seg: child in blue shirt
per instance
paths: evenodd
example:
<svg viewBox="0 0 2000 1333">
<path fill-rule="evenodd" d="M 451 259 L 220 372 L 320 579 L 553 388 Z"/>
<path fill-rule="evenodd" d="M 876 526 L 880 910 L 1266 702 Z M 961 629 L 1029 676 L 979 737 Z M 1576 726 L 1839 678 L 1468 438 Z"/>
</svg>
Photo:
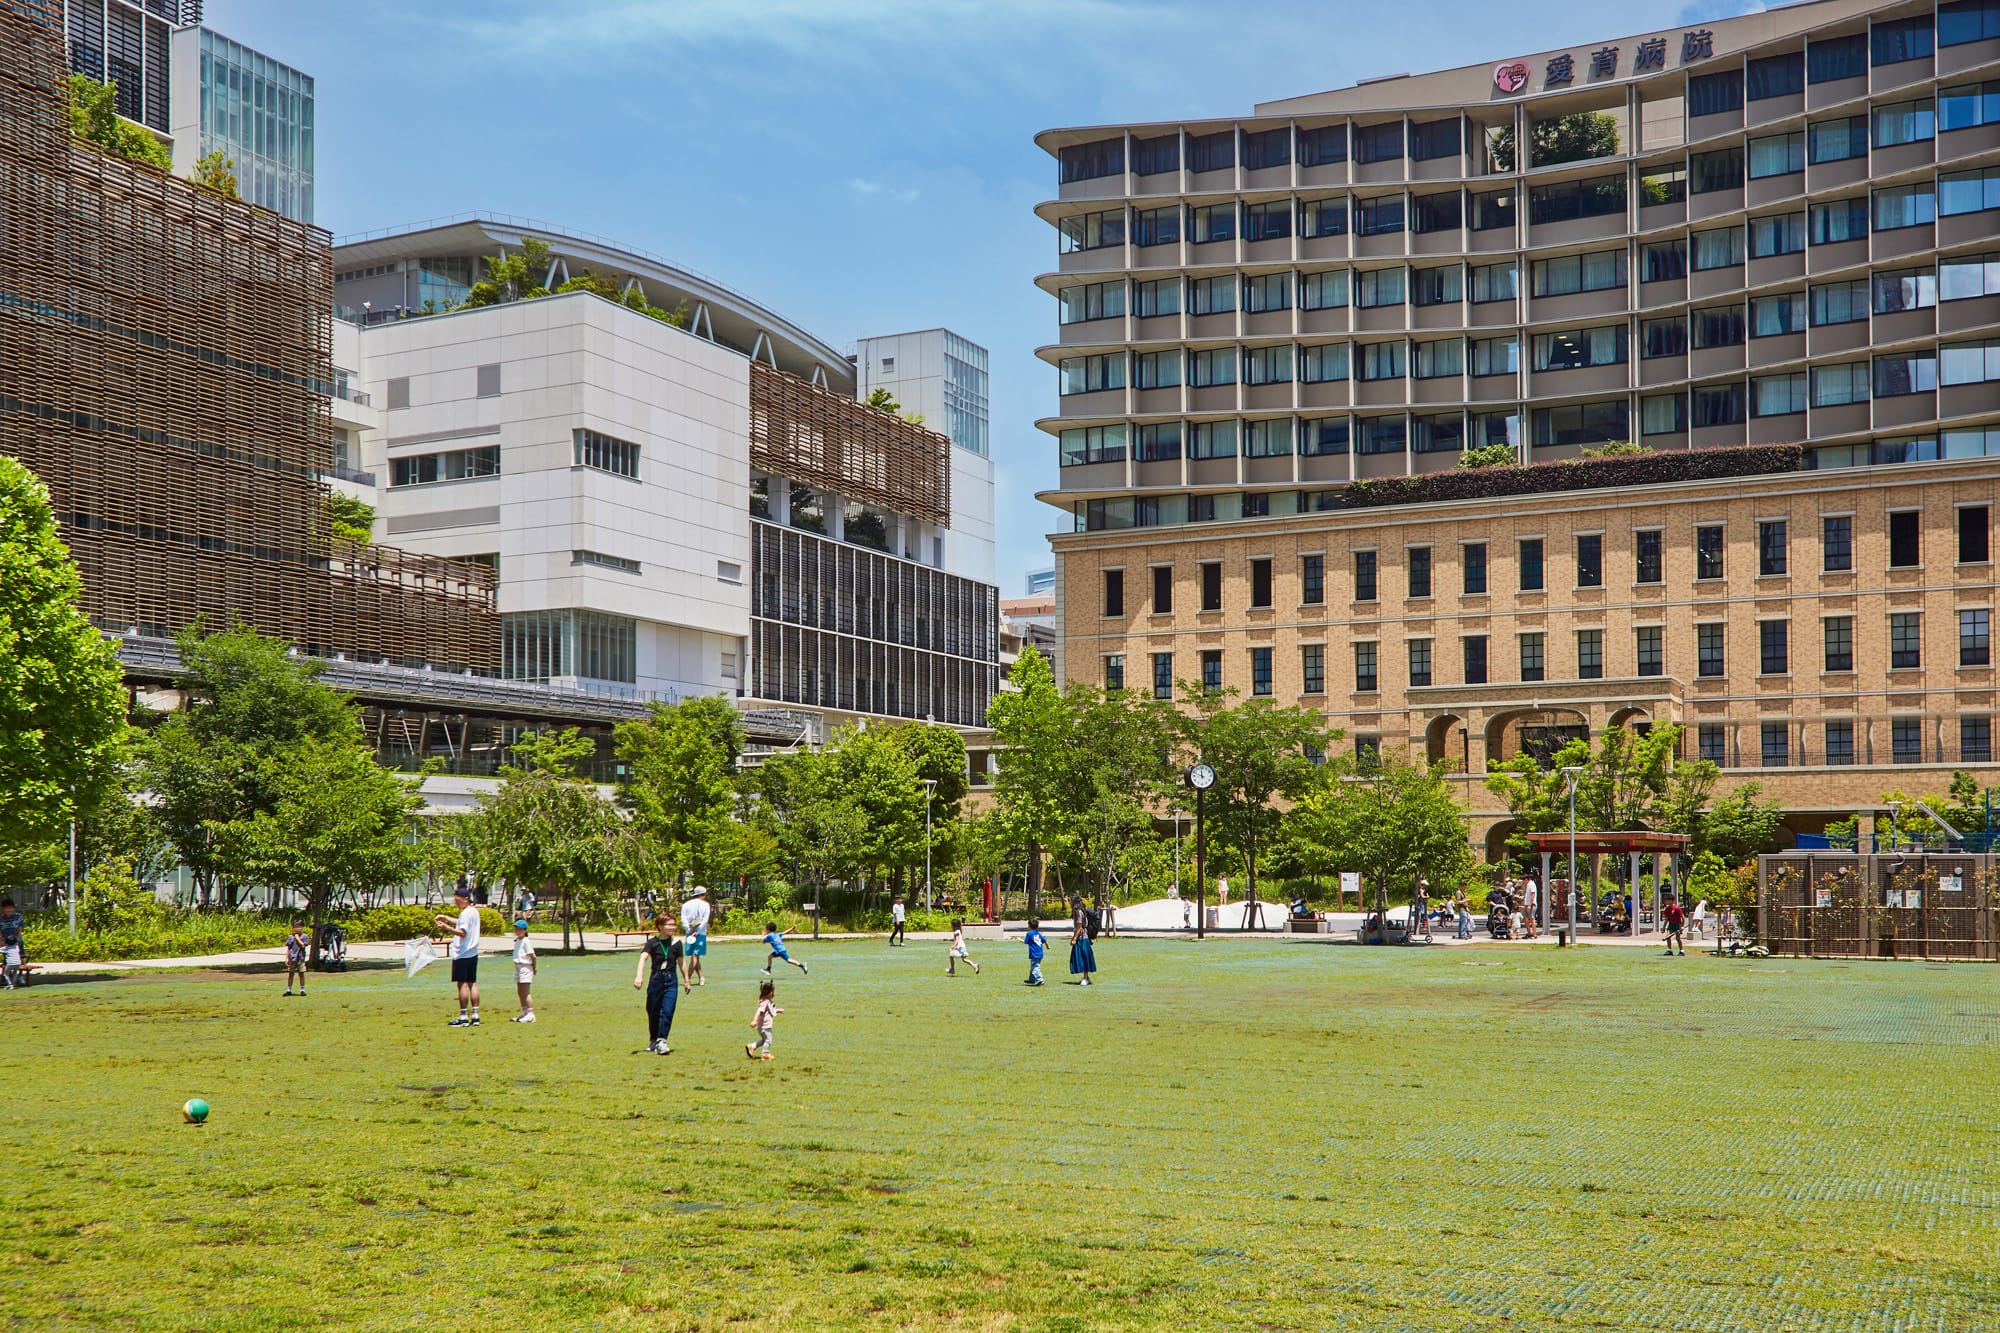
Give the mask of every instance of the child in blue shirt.
<svg viewBox="0 0 2000 1333">
<path fill-rule="evenodd" d="M 1046 941 L 1039 929 L 1039 920 L 1030 919 L 1024 941 L 1028 949 L 1030 965 L 1030 974 L 1023 984 L 1031 986 L 1042 986 L 1041 965 L 1045 955 Z"/>
<path fill-rule="evenodd" d="M 803 974 L 810 975 L 806 964 L 790 957 L 784 945 L 784 936 L 787 932 L 780 931 L 774 921 L 767 924 L 767 932 L 762 938 L 771 951 L 766 966 L 762 971 L 762 975 L 771 976 L 771 962 L 782 960 L 800 969 Z"/>
</svg>

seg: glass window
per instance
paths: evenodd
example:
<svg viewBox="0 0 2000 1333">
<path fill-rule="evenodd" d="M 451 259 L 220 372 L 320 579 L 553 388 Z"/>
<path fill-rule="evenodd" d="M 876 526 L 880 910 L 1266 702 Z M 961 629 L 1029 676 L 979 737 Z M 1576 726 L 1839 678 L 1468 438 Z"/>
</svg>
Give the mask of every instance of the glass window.
<svg viewBox="0 0 2000 1333">
<path fill-rule="evenodd" d="M 1960 45 L 2000 37 L 2000 0 L 1948 0 L 1939 6 L 1937 21 L 1937 43 L 1942 46 Z"/>
<path fill-rule="evenodd" d="M 1803 92 L 1805 74 L 1803 53 L 1796 52 L 1746 61 L 1746 96 L 1748 101 L 1759 101 Z"/>
<path fill-rule="evenodd" d="M 1963 667 L 1990 666 L 1990 628 L 1991 612 L 1987 609 L 1961 609 L 1958 614 L 1959 626 L 1959 665 Z"/>
<path fill-rule="evenodd" d="M 1199 565 L 1201 580 L 1201 610 L 1205 612 L 1221 610 L 1222 588 L 1222 566 L 1216 562 L 1205 562 Z"/>
<path fill-rule="evenodd" d="M 1758 645 L 1758 670 L 1768 677 L 1781 677 L 1792 671 L 1792 657 L 1790 653 L 1790 620 L 1758 620 L 1756 627 L 1756 641 Z"/>
<path fill-rule="evenodd" d="M 1752 337 L 1762 337 L 1805 332 L 1807 317 L 1807 300 L 1804 291 L 1771 296 L 1753 297 L 1749 303 L 1750 331 Z"/>
<path fill-rule="evenodd" d="M 1640 177 L 1640 203 L 1642 208 L 1684 202 L 1687 194 L 1687 174 L 1684 166 L 1668 169 L 1652 169 Z"/>
<path fill-rule="evenodd" d="M 1745 258 L 1745 235 L 1742 227 L 1722 227 L 1692 233 L 1692 267 L 1702 271 L 1741 265 Z"/>
<path fill-rule="evenodd" d="M 2000 208 L 2000 169 L 1989 168 L 1984 171 L 1968 171 L 1942 174 L 1938 179 L 1938 191 L 1935 203 L 1938 210 L 1948 215 L 1957 215 Z M 1925 186 L 1914 186 L 1895 193 L 1914 195 L 1915 202 L 1904 207 L 1918 222 L 1931 220 L 1925 211 L 1925 201 L 1931 199 Z M 1882 196 L 1893 192 L 1877 192 L 1879 217 Z"/>
<path fill-rule="evenodd" d="M 1544 541 L 1540 538 L 1520 540 L 1518 558 L 1521 590 L 1526 592 L 1544 589 Z"/>
<path fill-rule="evenodd" d="M 1828 672 L 1847 672 L 1853 670 L 1852 616 L 1830 616 L 1823 619 L 1823 642 L 1824 670 Z"/>
<path fill-rule="evenodd" d="M 1180 165 L 1180 136 L 1177 132 L 1155 137 L 1134 139 L 1132 143 L 1133 171 L 1139 175 L 1153 175 L 1178 170 Z"/>
<path fill-rule="evenodd" d="M 1852 570 L 1852 517 L 1844 515 L 1825 516 L 1822 521 L 1822 567 L 1824 572 L 1842 572 Z"/>
<path fill-rule="evenodd" d="M 1663 579 L 1662 551 L 1663 533 L 1657 529 L 1637 530 L 1634 535 L 1635 582 L 1643 584 L 1660 583 Z"/>
<path fill-rule="evenodd" d="M 1059 291 L 1060 323 L 1069 324 L 1123 316 L 1125 312 L 1125 285 L 1121 280 L 1068 287 Z"/>
<path fill-rule="evenodd" d="M 1576 538 L 1577 576 L 1577 587 L 1601 587 L 1603 583 L 1603 534 L 1583 534 Z"/>
<path fill-rule="evenodd" d="M 1761 767 L 1784 767 L 1789 765 L 1789 724 L 1782 722 L 1765 722 L 1760 725 Z"/>
<path fill-rule="evenodd" d="M 1300 128 L 1297 132 L 1297 150 L 1299 163 L 1303 167 L 1319 166 L 1346 161 L 1348 154 L 1348 126 L 1344 123 L 1334 125 L 1310 128 Z"/>
<path fill-rule="evenodd" d="M 1939 128 L 1946 131 L 1969 128 L 2000 121 L 2000 81 L 1989 81 L 1939 90 L 1937 105 Z"/>
<path fill-rule="evenodd" d="M 1062 218 L 1059 225 L 1060 249 L 1063 254 L 1123 244 L 1125 239 L 1125 214 L 1121 208 Z"/>
<path fill-rule="evenodd" d="M 1420 453 L 1461 453 L 1466 445 L 1464 416 L 1456 411 L 1447 413 L 1415 416 L 1412 420 L 1413 437 L 1412 449 Z"/>
<path fill-rule="evenodd" d="M 1485 376 L 1516 373 L 1518 344 L 1512 336 L 1472 340 L 1471 346 L 1471 373 L 1476 376 Z"/>
<path fill-rule="evenodd" d="M 1487 565 L 1486 558 L 1487 548 L 1485 542 L 1471 542 L 1461 545 L 1462 592 L 1466 595 L 1484 594 L 1487 590 Z"/>
<path fill-rule="evenodd" d="M 1806 156 L 1806 134 L 1797 131 L 1791 133 L 1757 138 L 1749 140 L 1748 175 L 1753 179 L 1773 177 L 1803 172 Z"/>
<path fill-rule="evenodd" d="M 1429 234 L 1459 230 L 1462 224 L 1463 211 L 1461 194 L 1457 189 L 1446 192 L 1413 196 L 1410 202 L 1411 216 L 1411 230 L 1420 234 Z"/>
<path fill-rule="evenodd" d="M 1176 205 L 1135 212 L 1133 216 L 1133 238 L 1136 245 L 1143 247 L 1177 243 L 1180 239 L 1182 210 Z"/>
<path fill-rule="evenodd" d="M 1365 198 L 1357 197 L 1354 201 L 1354 228 L 1357 234 L 1365 236 L 1403 232 L 1405 225 L 1405 197 L 1400 193 Z"/>
<path fill-rule="evenodd" d="M 1938 295 L 1948 301 L 2000 294 L 2000 254 L 1984 254 L 1940 259 L 1937 283 Z"/>
<path fill-rule="evenodd" d="M 1432 641 L 1428 639 L 1411 639 L 1407 645 L 1409 664 L 1409 683 L 1413 688 L 1432 685 Z"/>
<path fill-rule="evenodd" d="M 1291 276 L 1288 272 L 1244 276 L 1243 282 L 1244 307 L 1247 312 L 1258 313 L 1289 309 L 1291 305 Z"/>
<path fill-rule="evenodd" d="M 1595 177 L 1584 180 L 1531 186 L 1529 191 L 1530 221 L 1538 225 L 1621 213 L 1626 208 L 1626 176 L 1619 174 Z"/>
<path fill-rule="evenodd" d="M 1242 160 L 1246 170 L 1252 170 L 1290 165 L 1292 137 L 1289 126 L 1260 131 L 1243 131 L 1241 137 Z"/>
<path fill-rule="evenodd" d="M 1060 363 L 1061 394 L 1066 395 L 1125 388 L 1125 358 L 1122 352 L 1076 358 L 1063 358 Z"/>
<path fill-rule="evenodd" d="M 1243 428 L 1244 457 L 1285 457 L 1293 454 L 1292 421 L 1290 417 L 1245 422 Z"/>
<path fill-rule="evenodd" d="M 1939 349 L 1939 381 L 1947 386 L 2000 381 L 2000 340 L 1988 342 L 1947 344 Z"/>
<path fill-rule="evenodd" d="M 1517 270 L 1512 262 L 1472 266 L 1471 270 L 1472 290 L 1471 301 L 1481 303 L 1515 299 L 1517 285 Z"/>
<path fill-rule="evenodd" d="M 1688 82 L 1687 113 L 1691 118 L 1736 111 L 1742 107 L 1744 89 L 1742 72 L 1737 70 L 1724 70 L 1716 73 L 1691 77 Z"/>
<path fill-rule="evenodd" d="M 1151 655 L 1153 672 L 1153 694 L 1156 699 L 1169 700 L 1173 697 L 1173 654 L 1169 652 L 1156 652 Z"/>
<path fill-rule="evenodd" d="M 1726 763 L 1726 737 L 1724 727 L 1719 724 L 1706 723 L 1697 725 L 1697 758 L 1720 765 Z"/>
<path fill-rule="evenodd" d="M 1410 276 L 1412 302 L 1420 307 L 1457 303 L 1462 299 L 1462 268 L 1458 264 L 1440 267 L 1413 269 Z"/>
<path fill-rule="evenodd" d="M 1182 382 L 1182 356 L 1178 350 L 1169 349 L 1158 351 L 1133 353 L 1133 379 L 1135 386 L 1141 389 L 1152 389 L 1176 386 Z"/>
<path fill-rule="evenodd" d="M 1173 607 L 1173 594 L 1174 582 L 1172 565 L 1152 566 L 1152 614 L 1159 615 L 1171 614 Z"/>
<path fill-rule="evenodd" d="M 1720 677 L 1726 674 L 1726 661 L 1724 649 L 1724 625 L 1720 623 L 1704 623 L 1696 625 L 1697 652 L 1697 676 L 1702 677 Z"/>
<path fill-rule="evenodd" d="M 1104 586 L 1103 611 L 1104 616 L 1120 616 L 1124 615 L 1123 592 L 1123 571 L 1118 569 L 1102 570 Z"/>
<path fill-rule="evenodd" d="M 500 445 L 399 457 L 390 459 L 390 486 L 398 488 L 500 475 Z M 626 446 L 634 450 L 633 461 L 636 469 L 636 446 Z"/>
<path fill-rule="evenodd" d="M 1581 404 L 1535 410 L 1534 417 L 1535 443 L 1539 446 L 1598 444 L 1607 441 L 1629 439 L 1629 415 L 1627 401 L 1620 399 L 1615 401 Z"/>
<path fill-rule="evenodd" d="M 1533 341 L 1534 369 L 1544 371 L 1556 371 L 1625 363 L 1628 358 L 1628 325 L 1621 324 L 1535 335 Z"/>
<path fill-rule="evenodd" d="M 1399 120 L 1384 124 L 1369 126 L 1354 126 L 1352 130 L 1352 155 L 1355 162 L 1365 164 L 1404 157 L 1403 123 Z"/>
<path fill-rule="evenodd" d="M 1456 338 L 1415 343 L 1413 373 L 1418 378 L 1437 378 L 1460 375 L 1463 370 L 1463 341 Z"/>
<path fill-rule="evenodd" d="M 1492 230 L 1513 228 L 1515 221 L 1515 190 L 1509 189 L 1472 193 L 1470 199 L 1470 222 L 1473 230 Z"/>
<path fill-rule="evenodd" d="M 1330 417 L 1306 420 L 1301 424 L 1300 453 L 1310 456 L 1340 455 L 1348 453 L 1350 446 L 1350 426 L 1346 417 Z"/>
<path fill-rule="evenodd" d="M 1876 357 L 1874 361 L 1874 395 L 1879 398 L 1905 395 L 1934 390 L 1937 386 L 1937 360 L 1934 353 L 1909 353 Z"/>
<path fill-rule="evenodd" d="M 1933 102 L 1927 98 L 1875 107 L 1872 113 L 1872 136 L 1874 147 L 1881 148 L 1934 139 L 1935 133 L 1935 116 Z"/>
<path fill-rule="evenodd" d="M 1873 197 L 1872 224 L 1876 231 L 1889 230 L 1932 223 L 1935 219 L 1938 205 L 1938 195 L 1928 183 L 1874 191 Z M 1943 188 L 1948 177 L 1940 177 L 1939 187 Z"/>
<path fill-rule="evenodd" d="M 1242 212 L 1242 228 L 1244 239 L 1253 242 L 1288 238 L 1292 235 L 1293 206 L 1288 199 L 1268 202 L 1244 204 Z"/>
<path fill-rule="evenodd" d="M 1805 412 L 1807 400 L 1807 375 L 1803 372 L 1782 375 L 1755 377 L 1751 380 L 1753 414 L 1758 417 L 1779 416 Z"/>
<path fill-rule="evenodd" d="M 1302 380 L 1307 383 L 1320 383 L 1346 380 L 1349 375 L 1348 343 L 1342 342 L 1304 347 L 1303 354 Z"/>
<path fill-rule="evenodd" d="M 1866 116 L 1852 116 L 1811 123 L 1807 128 L 1808 158 L 1814 165 L 1867 156 L 1869 145 L 1869 124 Z"/>
<path fill-rule="evenodd" d="M 1869 217 L 1868 202 L 1865 196 L 1828 203 L 1812 205 L 1808 210 L 1809 241 L 1814 245 L 1864 239 L 1869 233 Z"/>
<path fill-rule="evenodd" d="M 1236 234 L 1237 210 L 1233 204 L 1218 204 L 1189 208 L 1189 227 L 1190 239 L 1197 244 L 1233 240 Z"/>
<path fill-rule="evenodd" d="M 1355 579 L 1355 601 L 1377 601 L 1377 579 L 1378 559 L 1377 552 L 1372 550 L 1354 551 Z"/>
<path fill-rule="evenodd" d="M 1744 152 L 1742 148 L 1732 147 L 1691 155 L 1689 165 L 1689 187 L 1693 195 L 1741 188 L 1744 181 Z"/>
<path fill-rule="evenodd" d="M 1740 381 L 1721 385 L 1697 387 L 1690 394 L 1692 423 L 1696 428 L 1742 424 L 1746 420 L 1747 398 L 1744 385 Z"/>
<path fill-rule="evenodd" d="M 1783 575 L 1788 572 L 1788 523 L 1783 520 L 1768 520 L 1758 522 L 1759 574 L 1768 576 Z"/>
<path fill-rule="evenodd" d="M 1472 413 L 1468 435 L 1469 447 L 1475 448 L 1502 445 L 1517 448 L 1519 443 L 1519 415 L 1510 411 Z M 2000 452 L 2000 432 L 1995 432 L 1996 443 L 1995 452 Z"/>
<path fill-rule="evenodd" d="M 1485 684 L 1488 676 L 1488 637 L 1483 635 L 1470 635 L 1461 637 L 1462 654 L 1464 665 L 1464 684 Z"/>
<path fill-rule="evenodd" d="M 1202 687 L 1205 693 L 1212 694 L 1219 693 L 1223 687 L 1223 671 L 1222 652 L 1218 649 L 1205 649 L 1200 652 Z"/>
<path fill-rule="evenodd" d="M 1188 306 L 1190 314 L 1201 315 L 1228 312 L 1236 309 L 1238 286 L 1237 278 L 1232 273 L 1203 278 L 1188 279 Z"/>
<path fill-rule="evenodd" d="M 1299 304 L 1302 309 L 1313 310 L 1345 307 L 1348 303 L 1349 295 L 1347 269 L 1337 269 L 1299 275 Z"/>
<path fill-rule="evenodd" d="M 1808 82 L 1813 84 L 1867 76 L 1868 71 L 1868 45 L 1865 33 L 1809 42 L 1807 53 L 1807 68 Z"/>
<path fill-rule="evenodd" d="M 1683 433 L 1688 429 L 1687 400 L 1683 394 L 1675 394 L 1651 396 L 1641 399 L 1641 432 L 1646 435 Z"/>
<path fill-rule="evenodd" d="M 1637 674 L 1642 677 L 1657 677 L 1664 675 L 1664 628 L 1659 626 L 1642 626 L 1635 629 Z"/>
<path fill-rule="evenodd" d="M 1325 692 L 1325 646 L 1320 644 L 1310 644 L 1301 646 L 1302 692 L 1306 694 L 1321 694 Z"/>
<path fill-rule="evenodd" d="M 1353 646 L 1357 692 L 1373 692 L 1378 688 L 1377 675 L 1377 645 L 1372 642 L 1356 642 Z"/>
<path fill-rule="evenodd" d="M 1810 321 L 1815 326 L 1825 326 L 1867 320 L 1869 312 L 1869 292 L 1866 280 L 1855 280 L 1816 285 L 1809 289 Z"/>
<path fill-rule="evenodd" d="M 1062 183 L 1069 183 L 1123 173 L 1125 141 L 1121 136 L 1090 143 L 1066 146 L 1058 150 Z"/>
<path fill-rule="evenodd" d="M 1694 312 L 1692 317 L 1695 348 L 1702 348 L 1739 345 L 1745 341 L 1745 319 L 1743 307 L 1732 305 L 1701 309 Z"/>
<path fill-rule="evenodd" d="M 1921 668 L 1921 613 L 1891 613 L 1890 617 L 1891 669 Z"/>
<path fill-rule="evenodd" d="M 1181 308 L 1181 284 L 1178 278 L 1164 278 L 1134 284 L 1134 312 L 1140 319 L 1180 313 Z"/>
<path fill-rule="evenodd" d="M 1603 660 L 1603 632 L 1600 628 L 1576 631 L 1578 670 L 1578 679 L 1601 679 L 1604 673 Z"/>
<path fill-rule="evenodd" d="M 1389 342 L 1361 344 L 1361 355 L 1360 378 L 1367 381 L 1400 378 L 1406 374 L 1406 359 L 1405 344 L 1401 340 Z"/>
<path fill-rule="evenodd" d="M 1990 716 L 1960 716 L 1960 761 L 1970 763 L 1991 763 L 1992 747 L 1991 720 Z"/>
<path fill-rule="evenodd" d="M 1806 216 L 1804 212 L 1768 216 L 1752 219 L 1749 228 L 1749 253 L 1751 258 L 1764 258 L 1803 252 L 1806 246 Z"/>
<path fill-rule="evenodd" d="M 1361 271 L 1356 278 L 1356 304 L 1366 309 L 1405 304 L 1405 271 L 1400 267 Z"/>
<path fill-rule="evenodd" d="M 1362 454 L 1385 454 L 1403 452 L 1406 447 L 1406 426 L 1404 418 L 1399 415 L 1365 418 L 1361 421 L 1362 435 L 1358 452 Z"/>
<path fill-rule="evenodd" d="M 1070 466 L 1123 461 L 1126 455 L 1126 427 L 1121 424 L 1104 426 L 1067 429 L 1060 434 L 1061 465 Z"/>
<path fill-rule="evenodd" d="M 1989 562 L 1990 554 L 1990 527 L 1991 507 L 1986 505 L 1963 505 L 1956 510 L 1958 529 L 1958 562 L 1962 564 L 1977 564 Z"/>
<path fill-rule="evenodd" d="M 1453 156 L 1459 153 L 1461 140 L 1461 121 L 1457 116 L 1436 121 L 1412 123 L 1409 127 L 1409 158 L 1414 161 L 1432 160 Z"/>
<path fill-rule="evenodd" d="M 1189 457 L 1195 460 L 1233 457 L 1237 454 L 1237 423 L 1231 420 L 1191 423 L 1188 434 Z"/>
<path fill-rule="evenodd" d="M 1533 296 L 1546 297 L 1617 288 L 1626 283 L 1626 251 L 1619 249 L 1535 261 L 1531 267 L 1531 284 Z"/>
<path fill-rule="evenodd" d="M 1816 408 L 1868 402 L 1870 378 L 1868 362 L 1858 362 L 1843 365 L 1814 367 L 1811 372 L 1811 404 Z"/>
<path fill-rule="evenodd" d="M 1891 720 L 1892 762 L 1899 764 L 1915 764 L 1923 762 L 1923 720 L 1918 718 L 1896 718 Z"/>
<path fill-rule="evenodd" d="M 1915 567 L 1921 564 L 1921 541 L 1920 512 L 1912 510 L 1893 511 L 1889 515 L 1890 567 Z"/>
<path fill-rule="evenodd" d="M 1687 252 L 1685 241 L 1676 240 L 1646 245 L 1642 252 L 1642 283 L 1684 279 L 1687 271 Z"/>
<path fill-rule="evenodd" d="M 1250 648 L 1252 688 L 1251 692 L 1253 696 L 1269 696 L 1273 693 L 1272 648 L 1267 646 L 1259 646 Z"/>
<path fill-rule="evenodd" d="M 1343 195 L 1303 201 L 1300 206 L 1301 216 L 1300 235 L 1306 238 L 1312 238 L 1347 234 L 1348 227 L 1349 199 Z"/>
<path fill-rule="evenodd" d="M 1696 527 L 1696 579 L 1718 579 L 1724 577 L 1724 529 L 1718 525 L 1705 525 Z"/>
<path fill-rule="evenodd" d="M 1303 604 L 1316 605 L 1324 603 L 1324 556 L 1320 554 L 1312 554 L 1301 557 L 1301 600 Z"/>
<path fill-rule="evenodd" d="M 640 446 L 587 429 L 576 429 L 573 434 L 573 464 L 636 479 L 639 474 Z"/>
<path fill-rule="evenodd" d="M 1927 14 L 1921 17 L 1875 21 L 1871 29 L 1871 63 L 1877 66 L 1904 62 L 1929 57 L 1934 50 L 1934 34 L 1933 19 Z"/>
<path fill-rule="evenodd" d="M 1187 152 L 1190 169 L 1196 173 L 1234 168 L 1236 136 L 1233 131 L 1225 130 L 1202 135 L 1190 135 L 1187 140 Z"/>
<path fill-rule="evenodd" d="M 1520 677 L 1523 682 L 1539 682 L 1545 679 L 1545 635 L 1542 631 L 1519 634 L 1520 664 Z"/>
</svg>

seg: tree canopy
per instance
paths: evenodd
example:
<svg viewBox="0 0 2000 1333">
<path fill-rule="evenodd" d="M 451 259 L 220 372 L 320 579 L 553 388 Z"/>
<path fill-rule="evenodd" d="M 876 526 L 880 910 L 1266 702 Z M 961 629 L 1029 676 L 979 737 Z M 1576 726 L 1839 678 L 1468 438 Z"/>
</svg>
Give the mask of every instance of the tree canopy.
<svg viewBox="0 0 2000 1333">
<path fill-rule="evenodd" d="M 479 817 L 484 827 L 480 835 L 494 873 L 517 885 L 533 887 L 558 900 L 567 949 L 571 924 L 579 912 L 603 908 L 617 892 L 636 886 L 648 866 L 633 830 L 591 782 L 581 777 L 581 764 L 594 749 L 591 739 L 570 728 L 518 740 L 514 747 L 515 763 L 502 768 L 500 789 L 482 801 Z"/>
<path fill-rule="evenodd" d="M 70 112 L 72 128 L 77 137 L 106 151 L 163 173 L 172 171 L 171 158 L 166 148 L 151 131 L 119 116 L 116 104 L 117 82 L 101 83 L 84 74 L 72 72 L 69 77 Z"/>
<path fill-rule="evenodd" d="M 1374 884 L 1377 910 L 1386 910 L 1390 894 L 1409 889 L 1422 875 L 1440 890 L 1463 881 L 1472 870 L 1473 858 L 1464 818 L 1445 764 L 1417 765 L 1398 752 L 1386 751 L 1374 762 L 1350 774 L 1344 766 L 1326 765 L 1289 815 L 1288 838 L 1318 874 L 1354 868 L 1365 873 Z"/>
</svg>

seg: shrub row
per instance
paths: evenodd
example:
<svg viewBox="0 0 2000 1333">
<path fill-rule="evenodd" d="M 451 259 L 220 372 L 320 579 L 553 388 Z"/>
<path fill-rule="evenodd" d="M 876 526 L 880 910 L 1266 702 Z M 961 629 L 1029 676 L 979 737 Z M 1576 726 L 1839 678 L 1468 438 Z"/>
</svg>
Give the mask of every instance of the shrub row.
<svg viewBox="0 0 2000 1333">
<path fill-rule="evenodd" d="M 277 946 L 286 939 L 292 919 L 307 920 L 303 913 L 262 911 L 212 912 L 164 909 L 143 914 L 102 932 L 81 931 L 72 939 L 62 913 L 45 913 L 30 919 L 23 934 L 27 955 L 32 961 L 101 961 L 146 958 L 192 957 Z M 348 941 L 398 940 L 436 933 L 433 917 L 441 910 L 408 903 L 378 907 L 354 917 L 335 918 Z M 482 932 L 494 938 L 506 933 L 508 925 L 497 908 L 481 908 Z"/>
<path fill-rule="evenodd" d="M 1468 500 L 1789 473 L 1800 470 L 1804 450 L 1793 444 L 1648 453 L 1535 464 L 1526 466 L 1461 469 L 1404 477 L 1358 480 L 1333 493 L 1333 507 L 1343 510 Z"/>
</svg>

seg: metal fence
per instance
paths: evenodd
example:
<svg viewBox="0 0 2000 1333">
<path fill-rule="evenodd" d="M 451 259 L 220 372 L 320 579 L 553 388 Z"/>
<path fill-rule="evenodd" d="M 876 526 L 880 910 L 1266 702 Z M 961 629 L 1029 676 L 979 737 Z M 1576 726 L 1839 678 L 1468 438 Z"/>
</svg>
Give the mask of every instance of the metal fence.
<svg viewBox="0 0 2000 1333">
<path fill-rule="evenodd" d="M 1996 956 L 1996 901 L 2000 899 L 2000 857 L 1990 854 L 1905 852 L 1870 854 L 1828 851 L 1782 853 L 1758 858 L 1757 936 L 1774 953 L 1801 956 L 1994 960 Z"/>
</svg>

